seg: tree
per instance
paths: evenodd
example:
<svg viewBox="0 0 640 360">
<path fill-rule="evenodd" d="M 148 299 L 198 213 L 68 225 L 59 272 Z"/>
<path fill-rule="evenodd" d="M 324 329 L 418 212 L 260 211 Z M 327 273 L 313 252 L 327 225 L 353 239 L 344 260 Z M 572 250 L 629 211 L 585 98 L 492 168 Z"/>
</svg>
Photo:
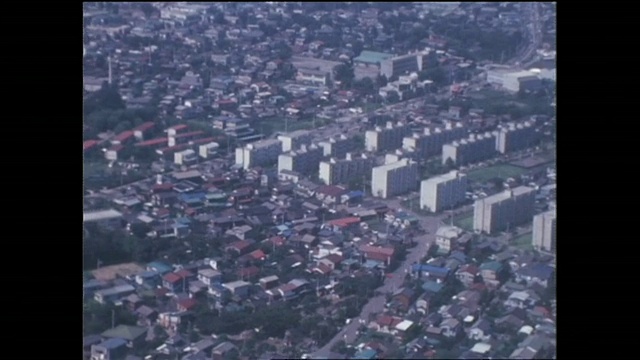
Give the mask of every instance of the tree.
<svg viewBox="0 0 640 360">
<path fill-rule="evenodd" d="M 386 76 L 383 74 L 379 74 L 376 79 L 376 85 L 379 87 L 383 87 L 387 85 L 388 84 L 388 80 Z"/>
<path fill-rule="evenodd" d="M 144 14 L 146 18 L 152 17 L 151 16 L 156 10 L 154 6 L 150 3 L 145 3 L 147 2 L 143 3 L 140 3 L 140 9 Z"/>
<path fill-rule="evenodd" d="M 337 65 L 334 69 L 334 79 L 340 82 L 343 89 L 350 88 L 352 84 L 355 77 L 353 65 L 351 64 L 341 64 Z"/>
</svg>

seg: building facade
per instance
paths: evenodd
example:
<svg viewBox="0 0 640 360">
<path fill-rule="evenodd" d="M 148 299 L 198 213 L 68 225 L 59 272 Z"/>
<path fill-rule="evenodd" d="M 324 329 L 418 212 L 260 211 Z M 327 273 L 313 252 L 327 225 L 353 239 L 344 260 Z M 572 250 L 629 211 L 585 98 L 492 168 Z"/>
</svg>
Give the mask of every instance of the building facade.
<svg viewBox="0 0 640 360">
<path fill-rule="evenodd" d="M 534 248 L 538 250 L 549 251 L 555 253 L 556 251 L 556 210 L 554 209 L 538 215 L 533 218 L 533 238 L 532 240 Z"/>
<path fill-rule="evenodd" d="M 428 179 L 421 182 L 420 195 L 420 208 L 434 212 L 442 212 L 440 211 L 451 209 L 465 201 L 465 195 L 468 185 L 466 175 L 456 171 L 452 171 L 448 173 Z"/>
<path fill-rule="evenodd" d="M 529 221 L 533 216 L 535 201 L 535 189 L 522 186 L 481 199 L 476 200 L 474 204 L 474 220 L 473 225 L 474 231 L 492 234 L 500 231 L 512 229 Z"/>
<path fill-rule="evenodd" d="M 443 164 L 446 164 L 449 159 L 457 166 L 479 162 L 490 158 L 494 156 L 496 152 L 496 135 L 492 133 L 486 133 L 477 135 L 473 134 L 468 137 L 468 138 L 448 144 L 443 145 L 442 150 L 442 158 Z"/>
<path fill-rule="evenodd" d="M 319 179 L 328 185 L 344 184 L 350 181 L 359 179 L 371 173 L 372 168 L 374 164 L 374 160 L 365 155 L 357 156 L 347 153 L 345 159 L 336 160 L 334 157 L 327 161 L 320 162 L 319 167 Z"/>
<path fill-rule="evenodd" d="M 341 158 L 345 157 L 347 153 L 357 150 L 358 144 L 353 138 L 346 137 L 346 136 L 342 134 L 336 138 L 331 138 L 327 141 L 320 142 L 319 145 L 323 148 L 324 152 L 324 156 L 328 156 L 336 158 Z"/>
<path fill-rule="evenodd" d="M 516 151 L 530 147 L 535 141 L 537 133 L 533 123 L 529 121 L 519 124 L 511 123 L 504 126 L 497 132 L 496 143 L 496 150 L 503 154 L 514 151 Z"/>
<path fill-rule="evenodd" d="M 189 149 L 186 150 L 174 153 L 174 163 L 178 165 L 190 165 L 195 164 L 197 160 L 197 156 L 195 152 L 196 151 Z"/>
<path fill-rule="evenodd" d="M 299 148 L 303 145 L 310 145 L 312 139 L 311 132 L 306 130 L 299 130 L 278 136 L 278 140 L 280 140 L 282 144 L 282 152 L 286 152 L 294 150 Z"/>
<path fill-rule="evenodd" d="M 443 145 L 464 138 L 467 134 L 467 129 L 460 123 L 453 124 L 451 123 L 446 123 L 444 128 L 439 127 L 432 130 L 427 128 L 426 127 L 423 134 L 414 134 L 403 139 L 402 144 L 403 149 L 414 151 L 421 157 L 425 158 L 428 157 L 442 154 L 443 149 Z"/>
<path fill-rule="evenodd" d="M 308 147 L 304 145 L 299 149 L 278 156 L 278 172 L 285 170 L 296 172 L 300 174 L 307 175 L 314 173 L 318 170 L 320 162 L 323 158 L 324 150 L 314 144 L 313 144 Z"/>
<path fill-rule="evenodd" d="M 401 159 L 399 161 L 372 168 L 371 187 L 372 195 L 386 199 L 390 197 L 400 195 L 416 188 L 418 177 L 418 167 L 416 163 L 408 159 Z"/>
<path fill-rule="evenodd" d="M 400 148 L 402 145 L 403 138 L 411 134 L 411 128 L 400 122 L 394 125 L 392 122 L 387 122 L 386 127 L 378 127 L 374 130 L 365 131 L 365 147 L 367 151 L 373 152 L 393 150 Z"/>
<path fill-rule="evenodd" d="M 236 165 L 242 165 L 245 170 L 255 166 L 263 166 L 277 161 L 282 151 L 282 143 L 278 140 L 272 139 L 268 139 L 245 145 L 247 146 L 236 149 Z"/>
</svg>

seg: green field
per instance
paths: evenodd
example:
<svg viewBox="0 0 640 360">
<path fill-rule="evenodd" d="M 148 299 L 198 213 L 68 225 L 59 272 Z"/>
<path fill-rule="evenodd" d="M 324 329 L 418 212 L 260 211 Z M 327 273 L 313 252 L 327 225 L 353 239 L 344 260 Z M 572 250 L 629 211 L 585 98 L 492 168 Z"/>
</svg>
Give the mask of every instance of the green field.
<svg viewBox="0 0 640 360">
<path fill-rule="evenodd" d="M 529 250 L 533 249 L 532 242 L 532 233 L 525 233 L 511 240 L 511 246 L 512 246 L 525 250 Z"/>
<path fill-rule="evenodd" d="M 454 217 L 453 222 L 454 225 L 464 230 L 468 231 L 472 231 L 473 229 L 473 213 L 464 213 L 466 214 L 461 214 Z"/>
<path fill-rule="evenodd" d="M 506 179 L 510 177 L 515 177 L 523 174 L 527 172 L 527 170 L 512 165 L 504 164 L 496 165 L 489 167 L 473 170 L 468 173 L 468 177 L 471 181 L 480 182 L 485 182 L 490 180 L 496 178 Z"/>
<path fill-rule="evenodd" d="M 284 119 L 275 119 L 273 120 L 265 120 L 258 123 L 255 127 L 256 130 L 266 135 L 267 136 L 272 134 L 275 132 L 285 132 L 285 127 L 288 132 L 299 130 L 308 130 L 314 128 L 314 120 L 302 120 L 298 121 L 294 120 L 289 120 L 287 124 Z M 325 119 L 317 118 L 315 121 L 315 127 L 317 128 L 322 126 L 330 122 L 329 120 Z"/>
</svg>

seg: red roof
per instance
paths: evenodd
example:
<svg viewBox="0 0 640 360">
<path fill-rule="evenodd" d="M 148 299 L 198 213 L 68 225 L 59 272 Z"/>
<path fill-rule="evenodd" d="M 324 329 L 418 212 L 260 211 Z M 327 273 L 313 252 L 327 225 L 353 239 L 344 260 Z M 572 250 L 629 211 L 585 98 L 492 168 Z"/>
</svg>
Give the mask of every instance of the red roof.
<svg viewBox="0 0 640 360">
<path fill-rule="evenodd" d="M 182 124 L 178 124 L 180 125 L 176 125 L 168 128 L 168 129 L 172 129 L 178 131 L 186 129 L 189 126 Z"/>
<path fill-rule="evenodd" d="M 250 256 L 257 260 L 261 260 L 265 257 L 265 253 L 260 249 L 254 251 L 249 254 Z"/>
<path fill-rule="evenodd" d="M 178 306 L 179 306 L 187 310 L 189 310 L 196 306 L 197 305 L 197 301 L 195 299 L 191 298 L 187 298 L 179 301 L 178 302 Z"/>
<path fill-rule="evenodd" d="M 228 247 L 234 248 L 241 251 L 251 245 L 252 244 L 248 241 L 244 240 L 239 240 L 241 241 L 238 241 L 231 243 Z"/>
<path fill-rule="evenodd" d="M 244 277 L 251 277 L 257 275 L 260 271 L 260 269 L 255 266 L 251 266 L 251 267 L 244 268 L 239 271 L 239 276 Z"/>
<path fill-rule="evenodd" d="M 170 273 L 163 276 L 163 280 L 164 280 L 172 284 L 182 280 L 182 277 L 178 275 L 175 273 Z"/>
<path fill-rule="evenodd" d="M 117 141 L 122 142 L 134 136 L 133 131 L 129 130 L 128 130 L 119 134 L 112 139 L 112 141 Z"/>
<path fill-rule="evenodd" d="M 162 144 L 166 144 L 168 141 L 168 139 L 163 137 L 164 138 L 158 138 L 152 139 L 135 144 L 135 146 L 139 146 L 140 147 L 156 145 Z"/>
<path fill-rule="evenodd" d="M 178 271 L 177 270 L 176 274 L 181 277 L 186 278 L 188 278 L 194 276 L 190 271 L 183 269 L 182 269 Z"/>
<path fill-rule="evenodd" d="M 86 151 L 94 147 L 98 144 L 98 140 L 87 140 L 83 142 L 83 151 Z"/>
<path fill-rule="evenodd" d="M 183 144 L 179 145 L 163 148 L 159 150 L 163 153 L 167 153 L 179 151 L 185 149 L 186 149 L 190 146 L 187 144 Z"/>
<path fill-rule="evenodd" d="M 328 274 L 330 273 L 332 269 L 328 266 L 323 263 L 321 263 L 313 270 L 315 270 L 323 274 Z"/>
<path fill-rule="evenodd" d="M 201 139 L 193 140 L 193 144 L 199 144 L 208 143 L 216 140 L 216 138 L 214 137 L 210 137 Z"/>
<path fill-rule="evenodd" d="M 466 272 L 472 275 L 477 275 L 479 272 L 479 270 L 477 266 L 472 264 L 467 264 L 469 265 L 464 265 L 459 271 L 460 273 L 465 272 Z"/>
<path fill-rule="evenodd" d="M 152 122 L 146 122 L 134 128 L 133 131 L 140 131 L 144 132 L 154 127 L 155 124 Z"/>
<path fill-rule="evenodd" d="M 395 253 L 395 249 L 375 246 L 366 245 L 362 245 L 359 249 L 363 252 L 371 254 L 379 254 L 387 256 L 391 256 Z"/>
<path fill-rule="evenodd" d="M 169 190 L 173 189 L 173 187 L 174 185 L 170 183 L 165 183 L 161 184 L 156 184 L 152 186 L 152 190 L 155 191 Z"/>
<path fill-rule="evenodd" d="M 279 236 L 274 236 L 270 238 L 269 237 L 268 241 L 275 245 L 280 246 L 284 244 L 285 243 L 285 239 L 283 237 Z"/>
<path fill-rule="evenodd" d="M 347 227 L 351 225 L 356 224 L 360 222 L 360 218 L 358 217 L 346 217 L 348 218 L 344 218 L 332 220 L 328 222 L 329 225 L 341 227 Z"/>
</svg>

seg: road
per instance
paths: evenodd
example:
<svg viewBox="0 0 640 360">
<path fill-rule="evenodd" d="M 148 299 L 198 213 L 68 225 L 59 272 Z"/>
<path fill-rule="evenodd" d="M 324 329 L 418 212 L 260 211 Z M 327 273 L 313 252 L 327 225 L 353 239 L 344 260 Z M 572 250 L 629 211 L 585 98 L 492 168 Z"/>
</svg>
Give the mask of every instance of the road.
<svg viewBox="0 0 640 360">
<path fill-rule="evenodd" d="M 328 357 L 332 348 L 338 341 L 342 340 L 348 343 L 354 342 L 357 338 L 357 331 L 360 326 L 359 319 L 368 320 L 370 314 L 382 312 L 386 303 L 386 299 L 384 294 L 395 291 L 401 287 L 404 281 L 405 275 L 410 269 L 410 266 L 415 262 L 419 262 L 426 254 L 431 243 L 435 240 L 434 235 L 444 219 L 448 215 L 432 216 L 422 216 L 414 214 L 420 221 L 422 227 L 427 233 L 415 238 L 417 245 L 408 251 L 406 258 L 396 270 L 389 276 L 385 278 L 383 285 L 376 290 L 381 294 L 370 299 L 364 306 L 358 318 L 354 319 L 339 332 L 325 345 L 314 353 L 314 356 L 323 357 Z M 401 207 L 400 200 L 394 199 L 384 201 L 388 206 L 397 208 Z"/>
<path fill-rule="evenodd" d="M 540 47 L 542 40 L 542 26 L 540 14 L 540 4 L 536 2 L 532 2 L 528 3 L 525 3 L 526 7 L 525 13 L 529 19 L 526 28 L 529 34 L 528 38 L 529 42 L 525 49 L 517 56 L 509 61 L 510 64 L 520 65 L 525 68 L 531 65 L 536 59 L 536 51 Z"/>
</svg>

